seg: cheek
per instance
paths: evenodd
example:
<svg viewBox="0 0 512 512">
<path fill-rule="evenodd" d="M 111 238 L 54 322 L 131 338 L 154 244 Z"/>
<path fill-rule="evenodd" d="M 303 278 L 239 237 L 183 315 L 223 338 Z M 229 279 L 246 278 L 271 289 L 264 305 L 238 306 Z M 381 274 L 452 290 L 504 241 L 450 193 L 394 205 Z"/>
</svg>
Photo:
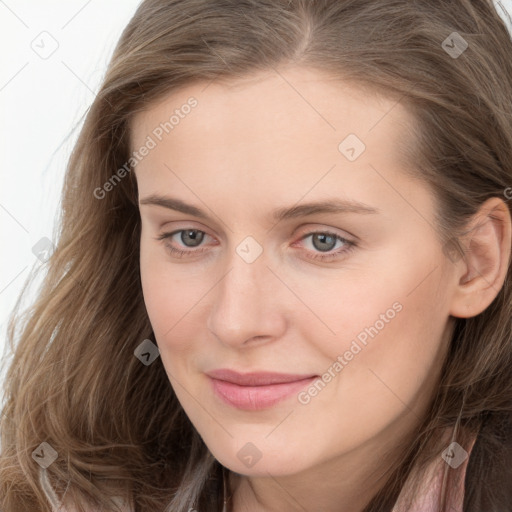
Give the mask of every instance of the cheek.
<svg viewBox="0 0 512 512">
<path fill-rule="evenodd" d="M 336 375 L 345 375 L 336 381 L 341 394 L 355 393 L 366 401 L 371 397 L 393 396 L 392 392 L 386 389 L 386 383 L 393 389 L 404 390 L 411 399 L 421 386 L 421 382 L 429 380 L 439 364 L 439 350 L 443 348 L 442 342 L 449 316 L 447 281 L 435 264 L 437 254 L 419 254 L 408 246 L 399 251 L 394 249 L 380 259 L 379 264 L 346 274 L 348 278 L 324 284 L 322 295 L 318 294 L 316 301 L 308 302 L 313 310 L 322 312 L 322 318 L 336 334 L 320 336 L 311 327 L 304 334 L 310 340 L 317 340 L 317 349 L 321 350 L 329 363 L 323 370 L 327 370 L 341 356 L 347 355 L 342 363 L 343 369 L 338 366 L 332 369 Z M 400 261 L 399 254 L 409 254 L 408 261 Z"/>
<path fill-rule="evenodd" d="M 189 302 L 187 295 L 190 291 L 189 287 L 182 285 L 172 271 L 172 267 L 166 259 L 164 247 L 156 244 L 152 241 L 144 241 L 144 235 L 141 240 L 140 265 L 141 282 L 146 309 L 157 341 L 170 337 L 174 330 L 179 318 L 185 314 L 183 310 L 184 304 Z"/>
<path fill-rule="evenodd" d="M 187 321 L 187 312 L 183 306 L 189 302 L 184 296 L 188 291 L 182 290 L 178 293 L 179 285 L 166 274 L 164 268 L 155 263 L 146 267 L 143 272 L 141 265 L 141 279 L 145 304 L 148 315 L 159 351 L 161 360 L 170 382 L 181 403 L 187 404 L 188 393 L 182 396 L 180 383 L 184 383 L 190 372 L 189 368 L 193 346 L 189 340 L 200 339 L 199 333 L 190 330 L 192 324 Z M 187 382 L 187 387 L 191 386 Z"/>
<path fill-rule="evenodd" d="M 141 236 L 140 265 L 141 282 L 144 300 L 147 312 L 154 331 L 161 331 L 164 327 L 165 312 L 169 310 L 169 306 L 172 306 L 172 297 L 165 291 L 169 289 L 170 283 L 164 267 L 160 262 L 161 258 L 158 257 L 158 251 L 152 246 L 152 242 L 144 240 L 144 228 Z"/>
<path fill-rule="evenodd" d="M 448 319 L 447 307 L 439 293 L 441 276 L 439 272 L 433 274 L 416 288 L 418 272 L 411 269 L 408 276 L 403 270 L 400 278 L 388 283 L 390 288 L 371 287 L 373 291 L 366 301 L 359 302 L 364 313 L 344 317 L 350 334 L 343 342 L 342 348 L 351 359 L 339 374 L 335 388 L 336 400 L 343 404 L 345 409 L 353 412 L 352 420 L 357 423 L 377 428 L 376 418 L 380 418 L 383 427 L 388 420 L 411 410 L 421 416 L 423 407 L 428 400 L 441 367 L 444 346 L 443 341 Z M 351 354 L 354 341 L 357 348 L 355 356 Z"/>
<path fill-rule="evenodd" d="M 171 369 L 170 363 L 179 361 L 178 355 L 183 357 L 191 353 L 197 347 L 193 340 L 201 340 L 205 338 L 204 330 L 205 320 L 197 321 L 207 302 L 205 296 L 213 284 L 204 273 L 195 274 L 187 269 L 187 265 L 172 264 L 167 257 L 163 246 L 153 246 L 151 242 L 145 243 L 141 242 L 140 264 L 141 282 L 146 310 L 166 369 Z"/>
</svg>

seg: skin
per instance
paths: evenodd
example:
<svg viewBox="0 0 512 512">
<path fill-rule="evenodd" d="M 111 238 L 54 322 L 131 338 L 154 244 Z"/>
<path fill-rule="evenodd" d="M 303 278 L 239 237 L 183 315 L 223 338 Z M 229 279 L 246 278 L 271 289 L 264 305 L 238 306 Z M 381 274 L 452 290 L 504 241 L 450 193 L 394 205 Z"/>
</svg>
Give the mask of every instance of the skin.
<svg viewBox="0 0 512 512">
<path fill-rule="evenodd" d="M 489 200 L 474 221 L 476 227 L 467 240 L 467 259 L 447 259 L 434 227 L 435 200 L 427 185 L 407 177 L 397 143 L 407 139 L 412 120 L 407 111 L 393 100 L 365 94 L 359 89 L 311 69 L 289 67 L 276 72 L 261 72 L 243 79 L 197 83 L 174 92 L 134 117 L 131 127 L 131 149 L 139 148 L 154 129 L 193 95 L 199 103 L 135 168 L 141 202 L 152 194 L 172 196 L 206 211 L 208 220 L 153 204 L 139 204 L 142 224 L 140 262 L 144 299 L 165 370 L 183 408 L 215 457 L 230 470 L 233 511 L 361 511 L 383 483 L 382 476 L 424 413 L 435 388 L 455 318 L 473 316 L 487 308 L 502 286 L 510 255 L 510 213 L 499 198 Z M 308 404 L 300 404 L 296 396 L 263 411 L 241 411 L 217 399 L 204 372 L 218 368 L 322 375 L 350 346 L 352 341 L 398 301 L 403 308 Z M 378 209 L 379 213 L 322 213 L 273 223 L 270 213 L 275 208 L 335 197 L 357 201 Z M 325 254 L 309 234 L 327 230 L 357 243 L 355 247 L 324 263 L 311 257 Z M 366 150 L 351 162 L 337 148 L 350 132 L 365 142 Z M 254 238 L 264 251 L 253 263 L 247 263 L 235 250 L 248 235 Z M 178 234 L 167 240 L 156 240 L 160 233 L 196 229 L 206 233 L 198 248 Z M 262 458 L 250 468 L 236 456 L 248 441 L 256 446 Z M 181 258 L 171 254 L 166 244 L 191 253 Z M 330 254 L 347 246 L 331 240 Z"/>
</svg>

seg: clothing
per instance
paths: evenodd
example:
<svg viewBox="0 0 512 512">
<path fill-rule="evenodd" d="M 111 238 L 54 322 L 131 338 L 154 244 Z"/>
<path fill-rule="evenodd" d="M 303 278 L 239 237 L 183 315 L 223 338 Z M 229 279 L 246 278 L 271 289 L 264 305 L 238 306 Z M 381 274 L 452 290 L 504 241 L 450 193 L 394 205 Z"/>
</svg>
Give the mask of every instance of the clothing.
<svg viewBox="0 0 512 512">
<path fill-rule="evenodd" d="M 392 512 L 439 512 L 439 499 L 441 492 L 443 477 L 445 471 L 454 471 L 440 455 L 438 460 L 432 465 L 425 475 L 422 483 L 421 490 L 416 496 L 412 507 L 407 507 L 403 502 L 403 491 L 400 495 Z M 461 474 L 460 481 L 460 486 L 455 492 L 451 494 L 452 499 L 447 505 L 447 509 L 451 512 L 463 512 L 464 488 L 464 484 L 466 471 L 472 449 L 476 440 L 475 436 L 467 452 L 467 458 L 462 462 L 458 468 Z M 448 443 L 449 447 L 452 444 Z"/>
</svg>

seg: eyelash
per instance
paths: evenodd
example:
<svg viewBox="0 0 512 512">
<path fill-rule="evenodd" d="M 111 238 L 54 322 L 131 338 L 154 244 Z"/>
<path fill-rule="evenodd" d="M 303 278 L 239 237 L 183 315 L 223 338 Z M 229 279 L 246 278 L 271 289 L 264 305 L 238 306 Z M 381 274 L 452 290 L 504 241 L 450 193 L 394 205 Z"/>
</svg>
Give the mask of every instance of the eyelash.
<svg viewBox="0 0 512 512">
<path fill-rule="evenodd" d="M 324 261 L 332 261 L 342 255 L 351 252 L 356 247 L 356 243 L 346 239 L 337 234 L 324 229 L 323 231 L 316 231 L 310 232 L 303 236 L 300 240 L 301 241 L 315 234 L 322 234 L 331 236 L 344 243 L 345 247 L 334 252 L 328 253 L 323 253 L 319 252 L 312 256 L 308 256 L 308 259 Z M 177 249 L 166 242 L 165 245 L 166 249 L 173 255 L 179 258 L 187 257 L 190 254 L 196 254 L 204 252 L 204 250 L 183 250 Z M 195 231 L 206 234 L 205 232 L 197 229 L 182 229 L 167 233 L 163 233 L 155 238 L 156 240 L 163 241 L 172 237 L 173 235 L 187 231 Z"/>
</svg>

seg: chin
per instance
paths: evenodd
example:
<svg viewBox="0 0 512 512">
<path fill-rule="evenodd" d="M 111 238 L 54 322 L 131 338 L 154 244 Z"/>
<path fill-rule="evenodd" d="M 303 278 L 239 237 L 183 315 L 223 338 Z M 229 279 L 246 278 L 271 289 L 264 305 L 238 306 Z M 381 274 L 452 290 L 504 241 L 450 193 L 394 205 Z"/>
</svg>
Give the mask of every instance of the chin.
<svg viewBox="0 0 512 512">
<path fill-rule="evenodd" d="M 268 446 L 264 446 L 263 443 L 253 443 L 249 442 L 235 443 L 233 447 L 218 449 L 213 449 L 209 447 L 215 458 L 225 467 L 234 472 L 248 476 L 261 476 L 268 477 L 269 474 L 276 477 L 290 475 L 303 471 L 314 465 L 314 461 L 310 458 L 306 459 L 303 449 L 283 451 L 283 444 Z"/>
</svg>

